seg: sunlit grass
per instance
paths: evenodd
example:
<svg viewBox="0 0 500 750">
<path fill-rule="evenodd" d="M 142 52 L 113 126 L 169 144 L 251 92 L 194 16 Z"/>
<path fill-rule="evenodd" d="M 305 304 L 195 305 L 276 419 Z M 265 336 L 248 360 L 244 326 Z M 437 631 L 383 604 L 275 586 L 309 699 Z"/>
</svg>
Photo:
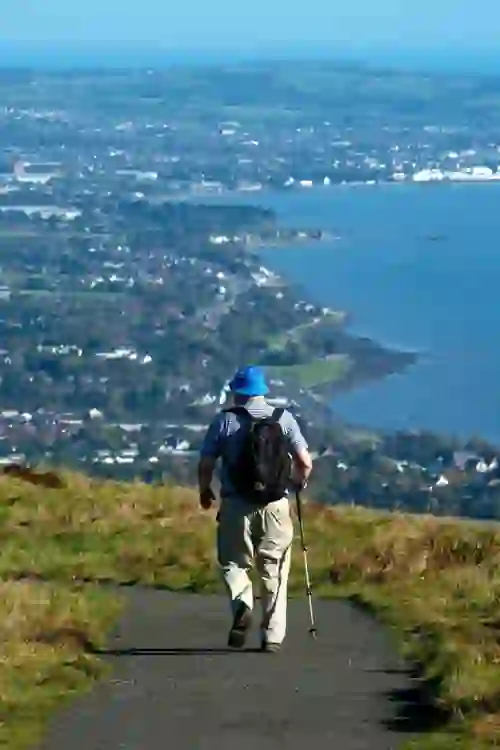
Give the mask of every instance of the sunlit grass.
<svg viewBox="0 0 500 750">
<path fill-rule="evenodd" d="M 93 680 L 103 674 L 103 663 L 90 653 L 93 648 L 104 645 L 103 637 L 119 612 L 119 604 L 111 597 L 90 587 L 80 590 L 68 586 L 25 582 L 2 582 L 0 586 L 0 747 L 15 749 L 30 746 L 38 740 L 51 712 L 63 700 L 87 688 Z"/>
<path fill-rule="evenodd" d="M 266 371 L 271 378 L 291 378 L 296 380 L 298 385 L 303 388 L 311 388 L 335 382 L 345 377 L 349 371 L 352 365 L 352 361 L 348 355 L 332 355 L 328 357 L 312 360 L 307 363 L 288 366 L 274 366 L 266 367 Z"/>
</svg>

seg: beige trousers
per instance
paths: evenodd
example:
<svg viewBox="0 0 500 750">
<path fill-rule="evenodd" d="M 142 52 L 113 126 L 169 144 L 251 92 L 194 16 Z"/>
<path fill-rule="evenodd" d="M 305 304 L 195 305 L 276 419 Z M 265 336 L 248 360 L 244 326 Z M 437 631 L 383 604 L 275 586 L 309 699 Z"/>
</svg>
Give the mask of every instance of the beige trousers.
<svg viewBox="0 0 500 750">
<path fill-rule="evenodd" d="M 223 499 L 220 509 L 217 539 L 218 559 L 229 595 L 233 616 L 239 603 L 243 602 L 252 610 L 254 605 L 253 588 L 249 573 L 255 564 L 261 582 L 262 614 L 261 632 L 268 642 L 280 643 L 285 639 L 287 619 L 287 592 L 293 530 L 288 498 L 284 498 L 262 507 L 257 507 L 237 497 Z"/>
</svg>

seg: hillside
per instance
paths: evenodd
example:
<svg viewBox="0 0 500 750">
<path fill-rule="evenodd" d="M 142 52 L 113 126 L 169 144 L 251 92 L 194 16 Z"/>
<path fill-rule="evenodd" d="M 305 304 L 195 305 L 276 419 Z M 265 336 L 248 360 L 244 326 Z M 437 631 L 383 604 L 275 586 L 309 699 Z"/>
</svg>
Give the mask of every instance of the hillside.
<svg viewBox="0 0 500 750">
<path fill-rule="evenodd" d="M 0 259 L 4 275 L 0 296 L 2 347 L 0 353 L 2 385 L 0 459 L 55 463 L 120 479 L 160 477 L 173 454 L 182 461 L 196 450 L 200 424 L 206 426 L 218 407 L 224 385 L 241 363 L 252 362 L 268 367 L 273 397 L 294 399 L 306 408 L 310 419 L 323 423 L 326 406 L 313 397 L 331 386 L 373 380 L 403 369 L 414 361 L 414 356 L 392 351 L 348 333 L 342 314 L 308 301 L 308 292 L 263 266 L 262 258 L 248 247 L 247 237 L 272 237 L 281 231 L 276 214 L 253 205 L 209 205 L 163 199 L 150 201 L 135 200 L 125 192 L 99 194 L 102 186 L 93 189 L 92 207 L 80 196 L 86 208 L 79 227 L 59 226 L 47 221 L 29 220 L 28 227 L 0 211 Z"/>
<path fill-rule="evenodd" d="M 202 514 L 193 490 L 163 486 L 104 482 L 69 473 L 54 477 L 30 476 L 30 480 L 0 476 L 0 573 L 2 593 L 0 601 L 0 745 L 17 750 L 31 745 L 59 700 L 91 685 L 91 679 L 102 674 L 103 666 L 93 652 L 105 638 L 120 609 L 118 590 L 98 583 L 143 584 L 200 592 L 220 590 L 213 554 L 215 513 Z M 315 595 L 350 597 L 373 608 L 383 620 L 397 627 L 406 656 L 420 668 L 423 701 L 430 699 L 439 709 L 443 727 L 434 735 L 421 735 L 420 748 L 486 748 L 500 744 L 500 698 L 498 675 L 500 614 L 498 561 L 500 556 L 500 531 L 498 525 L 384 513 L 344 507 L 335 508 L 306 504 L 305 519 Z M 291 584 L 293 595 L 302 595 L 303 582 L 299 548 L 297 544 Z"/>
</svg>

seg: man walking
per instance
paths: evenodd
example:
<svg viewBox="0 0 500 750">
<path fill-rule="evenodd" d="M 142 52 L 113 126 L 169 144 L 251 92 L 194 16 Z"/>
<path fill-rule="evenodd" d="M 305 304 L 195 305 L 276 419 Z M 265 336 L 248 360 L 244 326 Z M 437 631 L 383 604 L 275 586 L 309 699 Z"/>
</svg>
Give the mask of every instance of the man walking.
<svg viewBox="0 0 500 750">
<path fill-rule="evenodd" d="M 295 418 L 286 410 L 273 408 L 265 399 L 268 389 L 263 371 L 254 365 L 237 371 L 229 386 L 234 398 L 234 407 L 220 412 L 210 424 L 201 449 L 198 470 L 200 505 L 208 511 L 216 498 L 211 487 L 217 460 L 221 459 L 221 503 L 218 516 L 217 548 L 218 560 L 230 598 L 233 621 L 227 644 L 235 649 L 243 646 L 252 621 L 253 593 L 249 572 L 255 562 L 261 583 L 262 608 L 261 637 L 262 651 L 277 652 L 286 635 L 287 595 L 293 528 L 289 506 L 288 485 L 292 479 L 295 485 L 305 486 L 313 467 L 306 441 Z"/>
</svg>

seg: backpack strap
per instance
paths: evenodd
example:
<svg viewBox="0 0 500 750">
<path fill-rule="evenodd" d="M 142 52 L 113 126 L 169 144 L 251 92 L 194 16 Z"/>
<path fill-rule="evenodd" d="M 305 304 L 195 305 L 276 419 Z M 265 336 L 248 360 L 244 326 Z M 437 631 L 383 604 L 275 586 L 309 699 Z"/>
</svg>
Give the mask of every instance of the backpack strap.
<svg viewBox="0 0 500 750">
<path fill-rule="evenodd" d="M 278 423 L 282 417 L 286 409 L 282 408 L 275 408 L 271 416 L 272 421 Z"/>
<path fill-rule="evenodd" d="M 252 421 L 256 420 L 245 407 L 241 406 L 235 406 L 223 410 L 223 413 L 232 413 L 239 416 L 245 416 Z"/>
</svg>

